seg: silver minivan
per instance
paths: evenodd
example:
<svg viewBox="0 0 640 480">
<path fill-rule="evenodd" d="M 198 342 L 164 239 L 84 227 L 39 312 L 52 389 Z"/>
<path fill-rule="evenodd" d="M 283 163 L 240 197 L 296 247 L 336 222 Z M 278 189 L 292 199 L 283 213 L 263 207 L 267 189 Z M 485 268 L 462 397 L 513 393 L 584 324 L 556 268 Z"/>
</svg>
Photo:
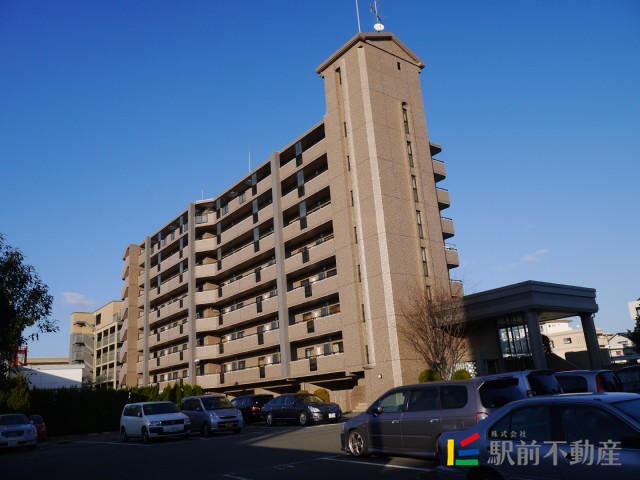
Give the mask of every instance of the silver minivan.
<svg viewBox="0 0 640 480">
<path fill-rule="evenodd" d="M 491 412 L 512 401 L 543 394 L 562 393 L 552 371 L 542 370 L 529 370 L 463 380 L 430 382 L 393 388 L 380 397 L 363 413 L 344 423 L 341 439 L 342 450 L 358 457 L 376 453 L 427 458 L 439 457 L 438 437 L 444 432 L 467 429 L 489 416 Z"/>
<path fill-rule="evenodd" d="M 209 394 L 205 395 L 186 397 L 182 399 L 181 406 L 181 411 L 190 418 L 191 422 L 192 430 L 198 431 L 204 436 L 208 436 L 211 432 L 220 431 L 231 431 L 236 434 L 240 433 L 244 425 L 243 417 L 241 411 L 234 407 L 226 396 L 222 394 Z"/>
</svg>

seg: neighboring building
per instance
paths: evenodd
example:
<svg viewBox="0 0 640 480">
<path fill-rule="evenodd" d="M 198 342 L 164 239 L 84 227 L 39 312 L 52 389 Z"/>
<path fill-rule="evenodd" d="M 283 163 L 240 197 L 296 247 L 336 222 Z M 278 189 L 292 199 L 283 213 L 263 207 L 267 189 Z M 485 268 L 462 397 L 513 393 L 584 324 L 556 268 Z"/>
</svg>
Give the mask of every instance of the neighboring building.
<svg viewBox="0 0 640 480">
<path fill-rule="evenodd" d="M 449 270 L 459 265 L 457 250 L 444 242 L 455 234 L 452 220 L 441 215 L 450 203 L 448 191 L 436 185 L 445 178 L 444 162 L 433 158 L 442 148 L 428 140 L 419 74 L 426 65 L 391 33 L 362 34 L 355 36 L 316 70 L 324 79 L 327 109 L 324 119 L 277 152 L 270 159 L 215 198 L 194 202 L 138 245 L 130 245 L 124 255 L 123 318 L 120 383 L 130 385 L 158 384 L 161 388 L 178 380 L 199 385 L 208 391 L 241 392 L 266 390 L 274 393 L 324 387 L 347 409 L 372 399 L 392 386 L 415 382 L 424 366 L 399 333 L 400 311 L 410 288 L 425 288 L 455 296 L 463 296 L 462 283 L 450 278 Z"/>
<path fill-rule="evenodd" d="M 83 365 L 72 365 L 67 362 L 65 364 L 57 363 L 47 363 L 29 364 L 26 366 L 21 366 L 17 369 L 27 380 L 30 388 L 46 389 L 69 388 L 78 388 L 82 386 L 83 382 Z"/>
<path fill-rule="evenodd" d="M 113 301 L 93 312 L 74 312 L 71 316 L 71 331 L 70 364 L 82 364 L 84 368 L 82 383 L 97 386 L 110 386 L 118 389 L 120 365 L 118 361 L 118 352 L 120 343 L 119 334 L 122 324 L 121 315 L 122 301 Z"/>
<path fill-rule="evenodd" d="M 636 320 L 637 317 L 640 316 L 640 299 L 637 300 L 632 302 L 627 303 L 629 304 L 628 305 L 630 316 L 632 320 Z"/>
<path fill-rule="evenodd" d="M 582 328 L 572 328 L 571 323 L 574 321 L 570 319 L 561 319 L 551 322 L 547 322 L 540 325 L 542 333 L 549 338 L 553 353 L 569 361 L 578 362 L 584 364 L 578 366 L 585 366 L 586 357 L 580 361 L 580 354 L 585 354 L 587 347 L 584 332 Z M 609 364 L 616 361 L 616 358 L 630 354 L 629 349 L 634 346 L 634 343 L 626 337 L 617 333 L 608 333 L 599 328 L 596 328 L 598 343 L 602 358 L 605 364 Z"/>
</svg>

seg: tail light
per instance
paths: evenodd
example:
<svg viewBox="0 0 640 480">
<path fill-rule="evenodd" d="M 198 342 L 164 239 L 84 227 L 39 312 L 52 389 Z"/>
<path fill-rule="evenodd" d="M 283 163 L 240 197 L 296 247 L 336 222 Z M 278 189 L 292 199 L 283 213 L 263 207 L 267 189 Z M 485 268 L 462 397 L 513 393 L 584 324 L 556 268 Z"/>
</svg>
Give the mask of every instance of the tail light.
<svg viewBox="0 0 640 480">
<path fill-rule="evenodd" d="M 596 391 L 598 392 L 602 392 L 606 391 L 604 389 L 600 375 L 596 375 Z"/>
<path fill-rule="evenodd" d="M 261 408 L 257 406 L 252 406 L 251 408 L 252 412 L 257 412 L 261 411 Z"/>
<path fill-rule="evenodd" d="M 477 411 L 475 421 L 476 419 L 476 424 L 485 419 L 490 415 L 486 412 L 478 412 Z"/>
</svg>

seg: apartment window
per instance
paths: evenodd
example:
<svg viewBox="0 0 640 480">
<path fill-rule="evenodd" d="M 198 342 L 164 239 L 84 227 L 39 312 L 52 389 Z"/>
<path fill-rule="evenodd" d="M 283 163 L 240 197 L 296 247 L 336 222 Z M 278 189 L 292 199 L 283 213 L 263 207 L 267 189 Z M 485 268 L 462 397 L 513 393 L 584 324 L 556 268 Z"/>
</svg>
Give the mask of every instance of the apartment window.
<svg viewBox="0 0 640 480">
<path fill-rule="evenodd" d="M 241 204 L 245 202 L 246 200 L 246 192 L 247 191 L 243 192 L 239 195 L 239 204 Z"/>
<path fill-rule="evenodd" d="M 397 69 L 400 70 L 401 70 L 401 63 L 399 62 L 397 62 Z"/>
<path fill-rule="evenodd" d="M 344 132 L 344 136 L 347 137 L 347 123 L 345 122 L 343 122 Z"/>
<path fill-rule="evenodd" d="M 421 256 L 423 268 L 423 272 L 424 276 L 429 276 L 426 250 L 425 248 L 421 248 Z"/>
<path fill-rule="evenodd" d="M 261 268 L 259 267 L 254 270 L 255 276 L 255 280 L 256 282 L 260 282 L 261 280 Z"/>
<path fill-rule="evenodd" d="M 351 204 L 353 207 L 354 205 L 354 199 L 353 192 L 354 191 L 350 190 Z"/>
<path fill-rule="evenodd" d="M 419 238 L 423 239 L 424 237 L 423 229 L 422 224 L 421 212 L 418 210 L 416 210 L 416 218 L 418 230 Z"/>
<path fill-rule="evenodd" d="M 333 354 L 342 353 L 344 352 L 343 347 L 343 342 L 341 341 L 337 342 L 333 342 L 331 348 L 332 348 L 332 352 Z"/>
<path fill-rule="evenodd" d="M 408 134 L 410 133 L 409 126 L 408 114 L 407 109 L 407 104 L 403 102 L 402 107 L 402 111 L 404 127 L 405 133 Z"/>
<path fill-rule="evenodd" d="M 97 314 L 96 317 L 96 325 L 100 325 L 101 321 L 101 314 Z"/>
<path fill-rule="evenodd" d="M 221 211 L 221 215 L 224 215 L 228 213 L 228 204 L 224 204 L 226 205 L 222 206 Z"/>
<path fill-rule="evenodd" d="M 563 343 L 566 344 L 570 344 L 572 343 L 572 339 L 569 337 L 565 338 L 563 338 Z"/>
<path fill-rule="evenodd" d="M 303 160 L 302 155 L 302 146 L 301 142 L 297 142 L 295 145 L 295 151 L 296 165 L 297 167 L 301 165 L 302 165 Z"/>
<path fill-rule="evenodd" d="M 336 68 L 335 73 L 336 71 L 336 76 L 338 80 L 338 82 L 341 86 L 342 82 L 341 70 L 340 68 Z"/>
<path fill-rule="evenodd" d="M 262 311 L 262 296 L 258 296 L 257 298 L 256 296 L 256 309 L 257 313 L 261 313 Z"/>
<path fill-rule="evenodd" d="M 350 157 L 348 155 L 347 158 L 347 167 L 349 172 L 351 169 L 350 161 Z"/>
<path fill-rule="evenodd" d="M 362 281 L 361 274 L 361 268 L 360 264 L 357 265 L 357 269 L 358 281 L 360 282 Z"/>
<path fill-rule="evenodd" d="M 419 201 L 418 192 L 417 181 L 416 177 L 412 175 L 411 178 L 413 195 L 414 201 L 417 202 Z"/>
<path fill-rule="evenodd" d="M 411 142 L 407 142 L 407 155 L 410 167 L 414 167 L 414 162 L 413 157 L 412 146 Z"/>
<path fill-rule="evenodd" d="M 297 173 L 297 187 L 298 197 L 300 197 L 304 196 L 305 192 L 304 181 L 305 183 L 304 174 L 304 170 L 299 170 Z"/>
</svg>

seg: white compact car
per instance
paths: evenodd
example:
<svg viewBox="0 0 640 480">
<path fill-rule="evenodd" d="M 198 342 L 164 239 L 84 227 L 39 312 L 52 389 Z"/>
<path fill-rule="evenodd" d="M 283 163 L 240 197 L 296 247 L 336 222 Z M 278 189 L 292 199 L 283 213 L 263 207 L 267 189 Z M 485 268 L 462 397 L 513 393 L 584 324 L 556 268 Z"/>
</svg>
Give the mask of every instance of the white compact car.
<svg viewBox="0 0 640 480">
<path fill-rule="evenodd" d="M 140 437 L 145 444 L 155 438 L 176 437 L 188 438 L 191 427 L 190 419 L 180 411 L 173 402 L 144 402 L 128 404 L 124 407 L 120 421 L 120 433 L 122 442 L 127 442 L 130 437 Z"/>
<path fill-rule="evenodd" d="M 4 414 L 0 415 L 0 448 L 27 447 L 31 449 L 35 449 L 37 445 L 37 435 L 36 428 L 32 423 L 24 414 Z"/>
</svg>

